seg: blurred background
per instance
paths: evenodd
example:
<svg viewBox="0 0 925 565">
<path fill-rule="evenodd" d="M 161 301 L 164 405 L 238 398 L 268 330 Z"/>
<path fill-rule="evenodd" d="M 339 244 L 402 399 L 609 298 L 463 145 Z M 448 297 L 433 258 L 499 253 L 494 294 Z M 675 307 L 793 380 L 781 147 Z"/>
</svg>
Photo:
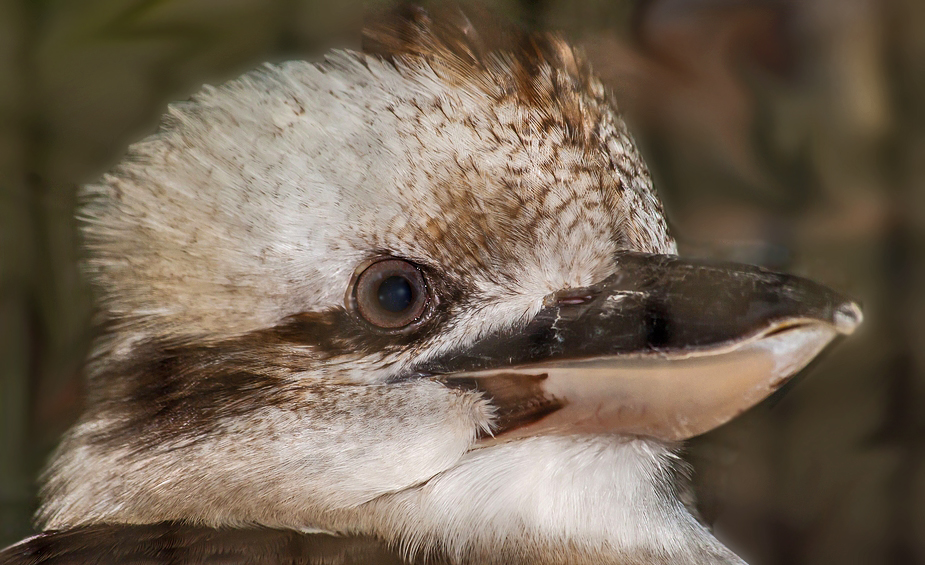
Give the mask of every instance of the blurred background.
<svg viewBox="0 0 925 565">
<path fill-rule="evenodd" d="M 859 336 L 812 366 L 784 390 L 734 422 L 691 442 L 687 451 L 702 512 L 721 537 L 755 564 L 925 564 L 925 1 L 916 0 L 499 0 L 483 3 L 500 16 L 529 27 L 560 31 L 583 48 L 620 104 L 649 162 L 684 254 L 734 259 L 809 276 L 862 300 L 867 318 Z M 358 47 L 363 13 L 387 7 L 387 2 L 308 0 L 7 0 L 0 1 L 0 547 L 30 533 L 37 477 L 50 449 L 81 410 L 81 371 L 92 333 L 92 295 L 76 264 L 80 253 L 73 216 L 76 186 L 96 179 L 118 160 L 127 144 L 153 131 L 168 101 L 186 98 L 204 83 L 220 83 L 262 62 L 296 58 L 317 59 L 328 47 Z"/>
</svg>

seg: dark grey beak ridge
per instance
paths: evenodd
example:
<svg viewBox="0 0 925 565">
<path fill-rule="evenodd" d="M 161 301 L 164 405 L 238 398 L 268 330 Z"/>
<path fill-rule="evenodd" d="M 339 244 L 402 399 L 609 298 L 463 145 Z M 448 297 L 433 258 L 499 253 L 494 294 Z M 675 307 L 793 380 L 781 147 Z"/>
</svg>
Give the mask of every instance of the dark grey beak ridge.
<svg viewBox="0 0 925 565">
<path fill-rule="evenodd" d="M 453 352 L 426 365 L 427 373 L 450 374 L 554 361 L 573 360 L 592 357 L 658 353 L 676 355 L 723 347 L 792 325 L 815 323 L 830 325 L 839 333 L 849 335 L 860 323 L 863 317 L 857 305 L 831 289 L 807 279 L 740 264 L 685 260 L 678 257 L 625 252 L 617 256 L 617 273 L 593 287 L 563 290 L 547 297 L 542 310 L 525 327 L 489 336 L 470 347 Z"/>
</svg>

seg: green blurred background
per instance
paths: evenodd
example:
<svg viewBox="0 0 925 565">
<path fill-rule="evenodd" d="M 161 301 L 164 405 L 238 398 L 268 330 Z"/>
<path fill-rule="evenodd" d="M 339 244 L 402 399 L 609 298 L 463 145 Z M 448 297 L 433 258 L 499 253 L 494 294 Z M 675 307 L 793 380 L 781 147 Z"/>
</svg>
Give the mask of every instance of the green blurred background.
<svg viewBox="0 0 925 565">
<path fill-rule="evenodd" d="M 863 300 L 867 321 L 859 336 L 823 359 L 784 390 L 738 420 L 690 443 L 688 452 L 703 513 L 722 537 L 756 564 L 925 564 L 925 231 L 925 0 L 502 0 L 485 3 L 501 16 L 531 27 L 559 30 L 583 47 L 607 85 L 613 89 L 646 154 L 684 253 L 757 263 L 815 278 Z M 363 13 L 387 7 L 387 2 L 291 0 L 0 0 L 0 547 L 29 533 L 37 476 L 50 448 L 81 410 L 81 368 L 92 336 L 92 294 L 76 265 L 80 254 L 73 217 L 76 186 L 96 178 L 116 162 L 127 144 L 151 132 L 169 100 L 186 98 L 204 83 L 220 83 L 261 62 L 317 57 L 331 46 L 357 47 Z"/>
</svg>

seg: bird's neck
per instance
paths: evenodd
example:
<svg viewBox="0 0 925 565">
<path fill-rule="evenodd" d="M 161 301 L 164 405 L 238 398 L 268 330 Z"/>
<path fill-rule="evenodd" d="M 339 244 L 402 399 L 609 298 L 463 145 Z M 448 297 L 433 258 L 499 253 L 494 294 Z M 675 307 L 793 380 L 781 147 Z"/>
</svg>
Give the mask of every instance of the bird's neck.
<svg viewBox="0 0 925 565">
<path fill-rule="evenodd" d="M 378 498 L 359 509 L 356 518 L 365 532 L 372 532 L 398 544 L 411 554 L 444 551 L 456 562 L 499 563 L 539 563 L 740 564 L 745 563 L 715 539 L 680 500 L 676 491 L 685 467 L 668 445 L 646 440 L 596 436 L 592 437 L 549 437 L 533 438 L 470 451 L 456 466 L 417 486 Z"/>
</svg>

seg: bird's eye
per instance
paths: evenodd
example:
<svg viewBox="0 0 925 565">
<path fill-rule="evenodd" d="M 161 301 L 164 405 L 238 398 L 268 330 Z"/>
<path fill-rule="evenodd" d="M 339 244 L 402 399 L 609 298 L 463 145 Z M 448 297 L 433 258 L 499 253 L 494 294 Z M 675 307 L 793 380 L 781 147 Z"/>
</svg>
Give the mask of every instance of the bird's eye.
<svg viewBox="0 0 925 565">
<path fill-rule="evenodd" d="M 374 263 L 365 269 L 356 280 L 353 294 L 355 307 L 361 317 L 373 326 L 392 330 L 404 328 L 419 320 L 424 313 L 428 303 L 428 290 L 423 276 L 417 267 L 406 261 L 395 259 L 388 259 Z"/>
</svg>

